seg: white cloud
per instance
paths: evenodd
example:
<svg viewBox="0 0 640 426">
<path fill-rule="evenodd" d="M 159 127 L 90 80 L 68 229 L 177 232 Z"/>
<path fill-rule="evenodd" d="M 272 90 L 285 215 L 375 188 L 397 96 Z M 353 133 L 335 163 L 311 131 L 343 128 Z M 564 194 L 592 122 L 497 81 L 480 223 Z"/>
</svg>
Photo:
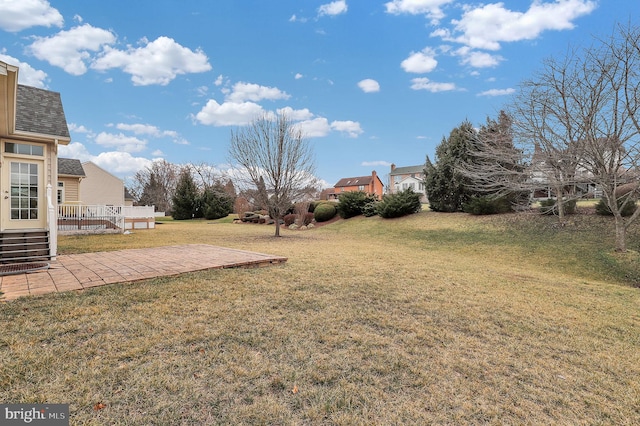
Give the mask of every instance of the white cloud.
<svg viewBox="0 0 640 426">
<path fill-rule="evenodd" d="M 429 91 L 433 93 L 439 92 L 456 90 L 456 87 L 455 83 L 447 83 L 433 82 L 426 78 L 413 78 L 412 81 L 411 89 L 416 90 L 425 90 Z"/>
<path fill-rule="evenodd" d="M 365 79 L 358 82 L 358 86 L 363 92 L 368 93 L 378 92 L 380 91 L 380 87 L 379 83 L 375 80 L 371 79 Z"/>
<path fill-rule="evenodd" d="M 29 86 L 41 88 L 47 88 L 45 81 L 48 76 L 43 70 L 37 70 L 30 65 L 4 53 L 4 49 L 0 55 L 0 61 L 16 66 L 18 66 L 19 70 L 18 75 L 19 83 Z"/>
<path fill-rule="evenodd" d="M 365 161 L 361 163 L 361 166 L 370 167 L 381 166 L 386 167 L 390 167 L 392 163 L 385 161 L 380 161 L 382 160 L 378 161 Z"/>
<path fill-rule="evenodd" d="M 360 123 L 348 120 L 349 121 L 333 121 L 331 124 L 331 129 L 345 133 L 352 138 L 356 138 L 364 132 L 361 128 Z"/>
<path fill-rule="evenodd" d="M 469 65 L 475 68 L 485 68 L 497 66 L 504 58 L 498 55 L 494 55 L 484 52 L 480 52 L 472 49 L 466 46 L 463 46 L 455 51 L 453 54 L 461 57 L 461 63 L 464 65 Z"/>
<path fill-rule="evenodd" d="M 294 77 L 297 80 L 303 78 L 303 75 L 300 73 L 296 73 Z"/>
<path fill-rule="evenodd" d="M 318 17 L 327 15 L 330 16 L 335 16 L 347 12 L 348 8 L 345 0 L 338 0 L 330 3 L 321 5 L 318 9 Z"/>
<path fill-rule="evenodd" d="M 0 13 L 0 29 L 10 32 L 18 32 L 24 29 L 36 26 L 40 26 L 51 27 L 51 26 L 62 27 L 64 22 L 62 15 L 45 0 L 0 0 L 0 9 L 2 9 L 2 13 Z"/>
<path fill-rule="evenodd" d="M 401 66 L 406 72 L 417 73 L 427 73 L 433 71 L 436 67 L 438 63 L 435 57 L 436 53 L 432 48 L 428 47 L 419 52 L 412 52 L 409 57 L 401 62 Z"/>
<path fill-rule="evenodd" d="M 513 94 L 516 90 L 512 88 L 508 88 L 506 89 L 492 89 L 478 93 L 478 96 L 488 96 L 492 97 L 499 96 L 504 96 Z"/>
<path fill-rule="evenodd" d="M 247 101 L 257 102 L 264 99 L 270 100 L 285 99 L 289 99 L 290 95 L 274 87 L 261 86 L 257 84 L 239 82 L 233 85 L 232 92 L 228 95 L 226 99 L 231 102 L 240 103 Z"/>
<path fill-rule="evenodd" d="M 221 73 L 216 79 L 214 83 L 216 85 L 214 86 L 219 86 L 223 84 L 224 80 L 224 77 Z"/>
<path fill-rule="evenodd" d="M 151 165 L 152 161 L 146 158 L 133 156 L 127 152 L 115 151 L 103 152 L 97 155 L 92 155 L 81 142 L 74 142 L 65 146 L 60 144 L 58 153 L 60 157 L 77 159 L 82 162 L 91 161 L 111 173 L 121 177 L 130 176 L 146 167 Z M 152 154 L 159 158 L 158 152 Z"/>
<path fill-rule="evenodd" d="M 86 73 L 87 69 L 85 62 L 90 60 L 91 56 L 90 52 L 96 52 L 108 45 L 114 43 L 116 39 L 114 34 L 109 31 L 86 24 L 81 26 L 75 27 L 67 31 L 61 31 L 56 35 L 49 37 L 36 37 L 34 42 L 29 46 L 29 50 L 39 59 L 47 61 L 52 65 L 57 66 L 63 69 L 68 73 L 77 76 Z"/>
<path fill-rule="evenodd" d="M 102 152 L 96 156 L 92 156 L 91 161 L 106 170 L 118 176 L 128 176 L 132 175 L 136 172 L 152 165 L 153 161 L 146 158 L 133 156 L 128 152 L 112 151 L 110 152 Z"/>
<path fill-rule="evenodd" d="M 118 123 L 115 127 L 119 130 L 128 131 L 132 132 L 137 135 L 149 135 L 156 138 L 167 137 L 172 138 L 174 143 L 182 145 L 189 145 L 189 142 L 181 136 L 178 132 L 171 130 L 162 130 L 155 126 L 147 124 L 143 124 L 139 123 L 132 124 Z"/>
<path fill-rule="evenodd" d="M 200 49 L 193 51 L 176 43 L 173 39 L 162 36 L 151 42 L 144 39 L 140 41 L 145 45 L 137 48 L 130 46 L 125 50 L 120 50 L 109 47 L 105 47 L 103 54 L 95 60 L 91 68 L 102 71 L 114 68 L 119 68 L 132 76 L 131 80 L 136 85 L 150 85 L 155 84 L 166 85 L 179 75 L 190 73 L 198 73 L 208 71 L 212 69 L 207 57 Z"/>
<path fill-rule="evenodd" d="M 115 127 L 120 130 L 129 131 L 139 135 L 144 134 L 155 136 L 160 136 L 162 132 L 156 126 L 145 124 L 132 124 L 118 123 Z"/>
<path fill-rule="evenodd" d="M 304 23 L 308 21 L 308 19 L 304 17 L 297 17 L 295 14 L 290 17 L 289 22 L 299 22 Z"/>
<path fill-rule="evenodd" d="M 83 125 L 78 125 L 74 123 L 69 123 L 68 126 L 69 131 L 72 132 L 85 134 L 89 134 L 91 133 L 89 129 L 88 129 Z"/>
<path fill-rule="evenodd" d="M 323 137 L 330 133 L 331 129 L 327 119 L 323 117 L 317 117 L 319 118 L 305 120 L 295 124 L 302 132 L 304 136 L 310 138 L 319 137 Z"/>
<path fill-rule="evenodd" d="M 114 134 L 102 132 L 96 136 L 95 141 L 97 144 L 108 148 L 114 148 L 118 151 L 131 153 L 132 152 L 138 152 L 143 151 L 146 147 L 147 141 L 139 139 L 135 137 L 123 135 L 122 133 Z"/>
<path fill-rule="evenodd" d="M 387 14 L 388 13 L 396 15 L 404 14 L 419 15 L 426 15 L 434 24 L 444 17 L 441 7 L 449 3 L 451 3 L 455 0 L 394 0 L 385 4 Z"/>
<path fill-rule="evenodd" d="M 462 18 L 458 20 L 453 20 L 455 33 L 460 35 L 455 36 L 445 29 L 439 29 L 433 32 L 432 36 L 438 36 L 448 41 L 454 41 L 475 48 L 490 50 L 499 50 L 501 42 L 510 42 L 535 39 L 543 32 L 549 30 L 565 30 L 574 28 L 573 20 L 581 16 L 591 13 L 597 6 L 597 2 L 590 0 L 557 0 L 545 3 L 539 0 L 532 2 L 530 8 L 525 12 L 517 12 L 505 8 L 504 3 L 493 3 L 476 7 L 466 6 Z"/>
<path fill-rule="evenodd" d="M 258 104 L 251 102 L 226 102 L 220 104 L 211 98 L 204 107 L 194 117 L 197 121 L 204 125 L 223 126 L 233 126 L 244 125 L 249 123 L 264 112 L 263 108 Z"/>
<path fill-rule="evenodd" d="M 277 113 L 286 115 L 290 120 L 295 121 L 309 120 L 309 119 L 313 118 L 314 114 L 313 114 L 307 109 L 295 110 L 288 106 L 277 110 Z"/>
</svg>

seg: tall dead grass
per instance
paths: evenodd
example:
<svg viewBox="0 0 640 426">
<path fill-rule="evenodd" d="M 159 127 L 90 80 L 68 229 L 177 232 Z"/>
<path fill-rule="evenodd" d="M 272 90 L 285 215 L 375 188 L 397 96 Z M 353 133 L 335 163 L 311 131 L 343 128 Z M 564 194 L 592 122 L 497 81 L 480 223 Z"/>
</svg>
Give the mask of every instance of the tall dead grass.
<svg viewBox="0 0 640 426">
<path fill-rule="evenodd" d="M 125 235 L 62 238 L 61 252 L 106 250 L 199 242 L 288 256 L 286 265 L 260 269 L 208 271 L 181 276 L 20 300 L 0 306 L 0 399 L 4 402 L 70 402 L 73 424 L 601 424 L 632 424 L 640 422 L 640 291 L 621 281 L 618 272 L 605 266 L 606 243 L 600 234 L 592 238 L 580 223 L 569 229 L 554 230 L 552 223 L 534 223 L 514 217 L 482 218 L 426 212 L 403 219 L 356 218 L 307 231 L 283 231 L 283 238 L 273 238 L 270 226 L 168 221 L 154 230 Z M 550 246 L 550 242 L 563 244 L 561 251 Z"/>
</svg>

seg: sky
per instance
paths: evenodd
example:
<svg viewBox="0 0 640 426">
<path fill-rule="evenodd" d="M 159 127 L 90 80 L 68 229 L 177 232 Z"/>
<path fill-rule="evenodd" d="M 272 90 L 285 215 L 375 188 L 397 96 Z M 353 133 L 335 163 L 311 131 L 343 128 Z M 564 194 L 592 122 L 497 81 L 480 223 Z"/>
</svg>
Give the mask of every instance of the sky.
<svg viewBox="0 0 640 426">
<path fill-rule="evenodd" d="M 175 164 L 208 164 L 225 174 L 236 168 L 227 155 L 231 133 L 264 113 L 284 113 L 302 129 L 314 151 L 317 176 L 327 188 L 342 178 L 370 175 L 374 169 L 385 180 L 392 163 L 399 167 L 423 164 L 443 138 L 466 119 L 479 126 L 506 106 L 522 81 L 533 76 L 546 57 L 562 57 L 570 47 L 587 47 L 595 38 L 611 35 L 617 23 L 639 25 L 640 0 L 507 0 L 500 2 L 441 0 L 303 0 L 109 0 L 0 0 L 0 60 L 19 67 L 19 83 L 60 92 L 72 140 L 71 145 L 60 148 L 59 156 L 93 162 L 128 182 L 133 175 L 159 158 Z"/>
</svg>

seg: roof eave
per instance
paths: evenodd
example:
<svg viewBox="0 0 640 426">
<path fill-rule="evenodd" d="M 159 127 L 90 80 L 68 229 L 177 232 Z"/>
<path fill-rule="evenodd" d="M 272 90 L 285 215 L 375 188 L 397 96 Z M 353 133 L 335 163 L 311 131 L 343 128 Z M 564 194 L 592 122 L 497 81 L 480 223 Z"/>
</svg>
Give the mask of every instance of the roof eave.
<svg viewBox="0 0 640 426">
<path fill-rule="evenodd" d="M 15 130 L 10 136 L 17 137 L 22 137 L 30 139 L 43 140 L 46 142 L 54 143 L 57 139 L 58 144 L 64 145 L 68 145 L 72 139 L 70 137 L 53 135 L 44 134 L 40 133 L 23 131 L 19 130 Z"/>
</svg>

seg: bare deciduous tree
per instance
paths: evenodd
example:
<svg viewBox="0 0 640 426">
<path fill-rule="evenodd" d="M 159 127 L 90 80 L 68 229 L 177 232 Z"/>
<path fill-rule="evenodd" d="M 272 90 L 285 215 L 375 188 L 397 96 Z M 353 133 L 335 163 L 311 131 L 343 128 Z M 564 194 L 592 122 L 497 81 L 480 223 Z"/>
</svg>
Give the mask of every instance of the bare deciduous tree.
<svg viewBox="0 0 640 426">
<path fill-rule="evenodd" d="M 131 188 L 139 204 L 144 205 L 151 205 L 155 206 L 156 211 L 160 211 L 171 212 L 171 201 L 175 190 L 179 169 L 177 166 L 164 160 L 159 161 L 155 161 L 149 166 L 137 172 L 134 176 Z"/>
<path fill-rule="evenodd" d="M 620 25 L 609 39 L 600 40 L 592 47 L 586 50 L 584 59 L 580 65 L 580 76 L 572 92 L 582 108 L 578 115 L 581 126 L 585 129 L 582 165 L 602 192 L 602 198 L 613 215 L 615 224 L 615 243 L 617 251 L 627 251 L 626 234 L 629 227 L 640 215 L 640 209 L 629 217 L 622 216 L 622 207 L 628 200 L 635 203 L 639 195 L 638 182 L 638 168 L 640 164 L 640 28 Z"/>
<path fill-rule="evenodd" d="M 522 84 L 509 109 L 514 131 L 514 138 L 525 162 L 529 164 L 524 188 L 545 184 L 551 187 L 557 200 L 560 221 L 564 214 L 564 203 L 579 196 L 575 188 L 585 185 L 602 193 L 602 199 L 613 214 L 615 225 L 615 249 L 626 252 L 626 234 L 629 227 L 640 215 L 640 209 L 627 218 L 622 215 L 622 207 L 628 201 L 636 202 L 640 192 L 640 28 L 619 26 L 611 37 L 595 41 L 593 45 L 585 49 L 571 52 L 561 59 L 548 59 L 534 76 Z M 486 149 L 480 153 L 487 158 L 508 160 L 511 153 L 491 149 L 491 143 L 481 143 Z M 485 174 L 485 185 L 505 186 L 499 175 Z M 507 183 L 513 183 L 514 179 L 506 179 Z M 470 168 L 467 173 L 479 171 Z"/>
<path fill-rule="evenodd" d="M 275 221 L 275 236 L 280 236 L 280 218 L 293 202 L 298 201 L 306 192 L 315 180 L 314 173 L 315 167 L 311 148 L 301 130 L 294 125 L 284 113 L 274 116 L 265 114 L 245 126 L 231 132 L 231 142 L 229 152 L 232 161 L 239 165 L 246 174 L 245 183 L 258 189 L 259 196 L 267 207 L 270 215 Z"/>
</svg>

